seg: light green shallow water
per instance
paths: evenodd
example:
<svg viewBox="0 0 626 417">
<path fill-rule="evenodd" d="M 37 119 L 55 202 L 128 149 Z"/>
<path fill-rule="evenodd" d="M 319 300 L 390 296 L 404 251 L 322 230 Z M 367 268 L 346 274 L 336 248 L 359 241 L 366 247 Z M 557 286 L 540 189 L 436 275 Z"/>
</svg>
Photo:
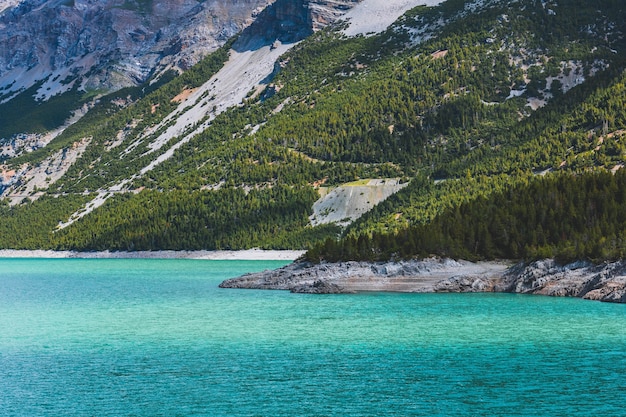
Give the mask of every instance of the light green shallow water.
<svg viewBox="0 0 626 417">
<path fill-rule="evenodd" d="M 299 295 L 276 291 L 227 290 L 216 288 L 221 280 L 247 272 L 280 266 L 284 262 L 159 260 L 28 260 L 0 259 L 0 416 L 10 416 L 406 416 L 623 416 L 626 392 L 626 306 L 571 299 L 499 294 L 415 294 Z"/>
</svg>

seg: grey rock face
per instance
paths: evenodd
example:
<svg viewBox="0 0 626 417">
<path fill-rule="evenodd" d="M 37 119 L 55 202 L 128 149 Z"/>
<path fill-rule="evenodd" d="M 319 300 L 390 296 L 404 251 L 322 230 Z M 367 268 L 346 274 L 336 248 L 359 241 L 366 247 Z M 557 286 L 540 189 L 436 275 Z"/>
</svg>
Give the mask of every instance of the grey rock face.
<svg viewBox="0 0 626 417">
<path fill-rule="evenodd" d="M 427 259 L 409 261 L 376 263 L 358 262 L 323 263 L 315 265 L 304 262 L 296 262 L 274 271 L 266 271 L 256 274 L 250 274 L 224 281 L 219 287 L 228 288 L 280 289 L 301 293 L 330 293 L 364 291 L 428 292 L 460 291 L 469 292 L 485 291 L 492 287 L 494 276 L 499 277 L 507 266 L 501 263 L 487 264 L 475 264 L 467 262 L 459 262 L 449 259 Z"/>
<path fill-rule="evenodd" d="M 311 264 L 304 262 L 297 262 L 276 270 L 267 270 L 262 272 L 251 274 L 247 274 L 237 278 L 226 280 L 219 285 L 220 288 L 234 288 L 265 289 L 290 290 L 296 287 L 311 286 L 317 281 L 324 278 L 328 278 L 330 271 L 326 269 L 312 268 Z"/>
<path fill-rule="evenodd" d="M 338 19 L 342 17 L 345 12 L 361 1 L 362 0 L 311 0 L 308 5 L 314 30 L 318 30 L 334 22 Z"/>
<path fill-rule="evenodd" d="M 0 3 L 0 100 L 9 98 L 11 94 L 30 87 L 39 81 L 47 80 L 38 91 L 38 98 L 44 99 L 72 88 L 76 79 L 82 89 L 113 90 L 143 82 L 152 74 L 170 68 L 184 71 L 258 19 L 260 23 L 250 30 L 249 38 L 262 37 L 270 43 L 277 39 L 283 42 L 294 42 L 333 22 L 359 0 L 155 0 L 147 2 L 135 0 L 25 0 L 16 5 L 12 2 Z"/>
<path fill-rule="evenodd" d="M 322 294 L 335 294 L 351 292 L 333 283 L 327 281 L 321 280 L 317 280 L 311 285 L 298 285 L 291 288 L 290 291 L 293 293 L 299 293 Z"/>
<path fill-rule="evenodd" d="M 546 295 L 553 296 L 571 296 L 594 300 L 610 302 L 626 302 L 626 260 L 596 265 L 586 262 L 578 262 L 562 266 L 557 264 L 554 260 L 548 259 L 515 266 L 508 271 L 494 288 L 495 291 Z"/>
<path fill-rule="evenodd" d="M 155 69 L 170 67 L 185 69 L 197 62 L 201 57 L 214 50 L 251 23 L 260 11 L 273 0 L 206 0 L 155 0 L 148 2 L 129 0 L 25 0 L 16 6 L 5 10 L 0 16 L 0 86 L 5 88 L 14 83 L 10 90 L 20 87 L 29 87 L 27 81 L 41 80 L 48 76 L 73 77 L 84 76 L 83 87 L 114 89 L 144 81 Z"/>
<path fill-rule="evenodd" d="M 255 46 L 260 42 L 268 45 L 277 40 L 283 43 L 293 43 L 301 40 L 316 31 L 324 28 L 340 19 L 346 12 L 362 0 L 276 0 L 255 17 L 255 23 L 245 30 L 236 47 L 243 48 Z"/>
<path fill-rule="evenodd" d="M 277 270 L 247 275 L 222 282 L 221 288 L 282 289 L 300 293 L 313 293 L 318 294 L 363 291 L 436 292 L 505 292 L 554 296 L 567 296 L 609 302 L 626 303 L 626 260 L 598 265 L 582 262 L 560 265 L 550 258 L 528 264 L 518 264 L 508 268 L 503 263 L 487 263 L 477 264 L 447 259 L 428 259 L 417 261 L 375 263 L 357 262 L 328 263 L 316 265 L 300 262 L 293 263 Z"/>
<path fill-rule="evenodd" d="M 469 292 L 473 293 L 478 292 L 490 292 L 493 288 L 494 281 L 485 277 L 466 275 L 459 275 L 461 276 L 456 276 L 440 281 L 433 286 L 433 292 L 442 292 L 465 293 Z"/>
</svg>

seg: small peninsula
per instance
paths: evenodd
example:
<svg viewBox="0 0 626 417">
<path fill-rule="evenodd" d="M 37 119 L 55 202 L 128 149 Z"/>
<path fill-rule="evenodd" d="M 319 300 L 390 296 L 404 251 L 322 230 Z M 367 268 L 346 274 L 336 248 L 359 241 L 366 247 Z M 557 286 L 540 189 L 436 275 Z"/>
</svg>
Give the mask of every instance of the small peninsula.
<svg viewBox="0 0 626 417">
<path fill-rule="evenodd" d="M 561 266 L 554 259 L 546 259 L 528 263 L 508 264 L 504 262 L 472 262 L 442 258 L 429 258 L 421 260 L 378 262 L 345 262 L 313 264 L 305 261 L 298 261 L 276 270 L 269 270 L 226 280 L 220 284 L 220 288 L 235 288 L 288 290 L 295 293 L 312 293 L 319 294 L 350 293 L 366 291 L 417 292 L 499 292 L 556 296 L 567 296 L 599 301 L 622 303 L 626 302 L 626 261 L 609 262 L 597 265 L 587 262 L 576 262 Z"/>
</svg>

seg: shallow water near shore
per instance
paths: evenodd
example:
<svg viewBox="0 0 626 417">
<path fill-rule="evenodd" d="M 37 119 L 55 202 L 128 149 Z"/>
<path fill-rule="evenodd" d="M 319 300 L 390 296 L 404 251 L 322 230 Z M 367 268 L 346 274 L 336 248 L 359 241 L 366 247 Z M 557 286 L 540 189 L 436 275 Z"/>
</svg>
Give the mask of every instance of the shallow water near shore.
<svg viewBox="0 0 626 417">
<path fill-rule="evenodd" d="M 217 289 L 222 280 L 239 274 L 282 266 L 286 261 L 143 260 L 139 259 L 0 259 L 0 414 L 4 416 L 368 416 L 379 415 L 404 416 L 557 416 L 622 415 L 626 388 L 626 306 L 573 299 L 501 294 L 416 294 L 364 293 L 352 295 L 302 295 L 279 291 Z"/>
</svg>

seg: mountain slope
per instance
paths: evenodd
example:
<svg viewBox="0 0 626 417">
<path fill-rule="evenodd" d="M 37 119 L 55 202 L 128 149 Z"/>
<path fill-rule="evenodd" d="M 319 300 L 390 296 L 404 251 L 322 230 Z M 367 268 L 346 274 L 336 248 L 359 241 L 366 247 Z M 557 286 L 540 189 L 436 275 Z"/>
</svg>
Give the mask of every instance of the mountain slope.
<svg viewBox="0 0 626 417">
<path fill-rule="evenodd" d="M 0 241 L 4 247 L 43 247 L 85 249 L 243 248 L 252 246 L 302 248 L 340 232 L 338 225 L 311 226 L 309 218 L 319 185 L 334 187 L 351 181 L 375 178 L 402 178 L 411 183 L 347 229 L 348 235 L 397 230 L 429 221 L 453 206 L 524 183 L 539 173 L 618 169 L 625 158 L 621 138 L 625 120 L 621 78 L 624 67 L 624 13 L 618 1 L 602 0 L 591 5 L 582 1 L 538 2 L 529 0 L 468 2 L 451 0 L 434 7 L 419 6 L 409 11 L 387 30 L 377 34 L 368 33 L 365 8 L 375 5 L 367 0 L 357 5 L 335 1 L 336 10 L 355 6 L 347 15 L 355 20 L 314 32 L 311 3 L 275 2 L 237 40 L 129 106 L 106 102 L 89 124 L 89 114 L 41 150 L 7 161 L 5 195 L 32 196 L 36 188 L 28 186 L 29 175 L 11 175 L 10 170 L 28 172 L 74 156 L 65 173 L 38 184 L 39 201 L 5 209 Z M 27 242 L 19 236 L 31 226 L 19 222 L 54 205 L 59 205 Z M 276 21 L 309 22 L 311 31 Z M 386 2 L 403 12 L 408 1 Z M 347 36 L 351 29 L 368 36 Z"/>
<path fill-rule="evenodd" d="M 9 157 L 44 146 L 94 104 L 94 98 L 124 87 L 136 86 L 150 80 L 169 77 L 169 71 L 178 72 L 189 68 L 250 24 L 257 13 L 269 4 L 270 0 L 256 0 L 226 3 L 220 0 L 199 1 L 191 0 L 158 0 L 154 1 L 114 0 L 98 1 L 24 0 L 16 4 L 8 4 L 0 15 L 0 143 L 4 146 L 3 154 Z"/>
<path fill-rule="evenodd" d="M 75 110 L 93 105 L 93 98 L 106 93 L 156 80 L 188 69 L 260 17 L 265 20 L 264 30 L 275 24 L 285 32 L 287 27 L 307 28 L 302 34 L 294 33 L 294 40 L 312 32 L 313 27 L 320 28 L 357 2 L 348 1 L 300 2 L 280 1 L 281 6 L 273 7 L 274 0 L 252 0 L 229 2 L 221 0 L 162 0 L 148 1 L 126 0 L 87 1 L 43 0 L 24 0 L 3 4 L 0 16 L 0 141 L 5 143 L 5 154 L 9 156 L 43 146 L 55 136 L 44 133 L 60 126 L 74 113 L 78 116 L 84 112 Z M 279 14 L 270 15 L 269 10 L 281 10 Z M 284 6 L 292 4 L 297 5 L 293 11 Z M 11 111 L 18 106 L 22 112 Z M 295 10 L 299 7 L 301 16 Z"/>
</svg>

